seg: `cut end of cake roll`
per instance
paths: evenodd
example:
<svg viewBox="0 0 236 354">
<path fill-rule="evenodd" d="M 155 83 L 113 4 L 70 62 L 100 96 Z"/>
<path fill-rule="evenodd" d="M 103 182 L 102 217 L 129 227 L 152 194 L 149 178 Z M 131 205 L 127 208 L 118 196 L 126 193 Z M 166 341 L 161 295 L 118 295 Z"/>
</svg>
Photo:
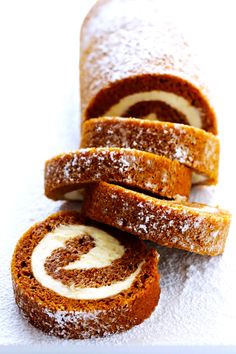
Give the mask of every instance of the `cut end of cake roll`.
<svg viewBox="0 0 236 354">
<path fill-rule="evenodd" d="M 216 184 L 218 180 L 219 159 L 220 147 L 219 140 L 216 136 L 201 129 L 181 124 L 154 121 L 132 118 L 110 117 L 102 117 L 88 120 L 83 124 L 81 146 L 82 148 L 95 147 L 110 147 L 133 148 L 164 156 L 170 159 L 175 160 L 185 165 L 193 171 L 193 184 Z"/>
<path fill-rule="evenodd" d="M 84 21 L 81 32 L 80 76 L 82 113 L 83 120 L 104 116 L 112 116 L 131 117 L 188 124 L 217 135 L 217 125 L 216 116 L 209 99 L 209 90 L 204 80 L 204 76 L 196 64 L 196 59 L 186 40 L 177 28 L 166 20 L 155 1 L 150 1 L 147 6 L 146 1 L 138 0 L 138 5 L 134 0 L 104 1 L 99 0 L 95 5 Z"/>
<path fill-rule="evenodd" d="M 117 116 L 124 117 L 133 117 L 150 120 L 154 120 L 185 124 L 216 134 L 217 134 L 217 126 L 215 113 L 199 90 L 188 82 L 177 76 L 172 75 L 144 74 L 143 75 L 127 78 L 113 84 L 108 87 L 101 90 L 95 97 L 84 113 L 84 120 L 101 116 L 108 116 L 113 117 Z M 147 91 L 142 91 L 144 86 Z"/>
<path fill-rule="evenodd" d="M 130 190 L 103 182 L 95 185 L 88 189 L 86 196 L 83 210 L 86 215 L 92 219 L 112 226 L 137 236 L 142 239 L 152 241 L 162 246 L 173 247 L 196 253 L 203 255 L 215 256 L 223 253 L 227 236 L 228 234 L 231 216 L 229 212 L 202 204 L 194 203 L 180 203 L 173 201 L 162 200 L 155 198 Z"/>
<path fill-rule="evenodd" d="M 192 174 L 188 168 L 176 161 L 173 161 L 165 157 L 134 149 L 101 147 L 103 148 L 91 148 L 81 149 L 74 152 L 66 153 L 57 156 L 47 161 L 45 167 L 45 192 L 46 196 L 54 200 L 68 199 L 71 200 L 81 200 L 81 190 L 85 187 L 92 183 L 103 181 L 120 184 L 133 188 L 147 191 L 159 196 L 171 199 L 187 199 L 190 194 Z"/>
<path fill-rule="evenodd" d="M 24 234 L 18 242 L 13 255 L 11 268 L 14 293 L 16 302 L 24 317 L 35 327 L 49 334 L 65 338 L 74 338 L 83 339 L 103 336 L 127 330 L 145 320 L 151 314 L 158 302 L 160 294 L 159 277 L 157 270 L 157 265 L 159 257 L 155 249 L 148 250 L 143 242 L 120 231 L 85 221 L 78 212 L 60 212 L 35 225 Z"/>
</svg>

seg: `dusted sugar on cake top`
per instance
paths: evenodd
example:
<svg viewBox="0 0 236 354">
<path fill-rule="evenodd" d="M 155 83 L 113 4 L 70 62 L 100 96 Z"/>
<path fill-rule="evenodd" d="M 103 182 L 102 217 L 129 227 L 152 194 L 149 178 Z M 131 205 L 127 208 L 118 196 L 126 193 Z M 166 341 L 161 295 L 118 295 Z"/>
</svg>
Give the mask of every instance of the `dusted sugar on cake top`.
<svg viewBox="0 0 236 354">
<path fill-rule="evenodd" d="M 121 184 L 133 188 L 147 191 L 171 199 L 187 199 L 190 192 L 192 175 L 190 170 L 176 161 L 173 161 L 165 157 L 134 149 L 112 148 L 105 147 L 103 148 L 91 148 L 81 149 L 74 152 L 65 153 L 57 156 L 47 161 L 45 165 L 45 193 L 47 197 L 56 200 L 65 199 L 76 200 L 81 199 L 81 189 L 94 182 L 104 181 Z"/>
<path fill-rule="evenodd" d="M 217 130 L 217 125 L 215 113 L 211 105 L 208 88 L 204 76 L 199 69 L 191 49 L 180 31 L 171 23 L 165 20 L 165 16 L 155 0 L 99 0 L 88 14 L 82 26 L 81 32 L 80 75 L 81 101 L 82 116 L 84 120 L 101 116 L 111 116 L 132 117 L 188 124 L 216 134 Z"/>
<path fill-rule="evenodd" d="M 218 179 L 219 160 L 220 148 L 219 140 L 216 136 L 201 129 L 181 124 L 156 121 L 145 120 L 133 118 L 109 117 L 99 117 L 101 118 L 90 119 L 85 121 L 82 127 L 82 135 L 81 148 L 94 147 L 112 147 L 133 148 L 164 156 L 170 159 L 175 160 L 185 165 L 193 171 L 193 183 L 210 184 L 216 184 Z"/>
<path fill-rule="evenodd" d="M 215 256 L 223 253 L 229 229 L 231 217 L 230 213 L 215 207 L 210 207 L 203 204 L 162 200 L 120 187 L 103 182 L 94 185 L 87 190 L 84 206 L 84 213 L 92 219 L 112 226 L 137 236 L 142 239 L 152 241 L 163 246 L 178 248 L 204 255 Z"/>
</svg>

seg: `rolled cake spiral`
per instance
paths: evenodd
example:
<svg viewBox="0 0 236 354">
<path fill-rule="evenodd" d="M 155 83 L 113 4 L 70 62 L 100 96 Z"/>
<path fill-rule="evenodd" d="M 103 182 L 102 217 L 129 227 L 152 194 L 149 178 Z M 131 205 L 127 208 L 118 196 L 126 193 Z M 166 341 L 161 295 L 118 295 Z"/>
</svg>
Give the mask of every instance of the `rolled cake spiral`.
<svg viewBox="0 0 236 354">
<path fill-rule="evenodd" d="M 186 167 L 177 162 L 164 157 L 133 149 L 111 148 L 87 148 L 59 155 L 47 161 L 45 167 L 45 192 L 46 196 L 54 200 L 67 199 L 76 200 L 81 199 L 81 190 L 91 183 L 102 181 L 112 182 L 148 191 L 170 199 L 186 199 L 189 194 L 191 186 L 191 171 Z"/>
<path fill-rule="evenodd" d="M 219 153 L 219 140 L 216 136 L 201 129 L 181 124 L 145 120 L 132 118 L 108 117 L 87 120 L 83 125 L 81 146 L 82 148 L 93 147 L 112 147 L 133 148 L 164 156 L 173 160 L 176 160 L 185 165 L 193 170 L 193 183 L 216 184 L 218 179 Z"/>
<path fill-rule="evenodd" d="M 35 225 L 24 234 L 17 244 L 13 257 L 11 266 L 13 286 L 16 302 L 22 312 L 31 324 L 47 333 L 66 338 L 89 338 L 95 336 L 101 336 L 126 330 L 146 319 L 154 309 L 158 301 L 160 293 L 159 282 L 159 276 L 157 271 L 158 253 L 153 249 L 148 250 L 143 242 L 124 233 L 109 229 L 104 230 L 94 224 L 85 223 L 80 214 L 75 212 L 61 212 L 49 217 L 44 221 Z"/>
<path fill-rule="evenodd" d="M 223 253 L 230 223 L 230 214 L 226 211 L 213 207 L 197 203 L 180 203 L 173 201 L 161 200 L 117 186 L 102 182 L 89 188 L 86 195 L 84 207 L 85 214 L 92 219 L 110 225 L 139 237 L 145 240 L 149 240 L 164 246 L 178 248 L 204 255 L 214 256 Z"/>
<path fill-rule="evenodd" d="M 217 134 L 217 126 L 215 114 L 210 104 L 208 90 L 201 73 L 196 64 L 190 48 L 183 37 L 173 25 L 168 23 L 163 19 L 163 15 L 158 8 L 158 3 L 154 0 L 99 0 L 87 16 L 82 26 L 81 35 L 80 76 L 82 115 L 84 120 L 101 116 L 114 116 L 144 118 L 189 124 L 213 133 Z"/>
</svg>

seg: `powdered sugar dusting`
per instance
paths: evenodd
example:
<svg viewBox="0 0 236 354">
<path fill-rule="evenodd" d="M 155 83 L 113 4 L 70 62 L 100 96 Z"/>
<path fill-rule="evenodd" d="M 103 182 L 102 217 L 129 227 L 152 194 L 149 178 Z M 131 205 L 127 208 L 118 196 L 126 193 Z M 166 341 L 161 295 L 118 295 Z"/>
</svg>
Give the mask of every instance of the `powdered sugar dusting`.
<svg viewBox="0 0 236 354">
<path fill-rule="evenodd" d="M 176 76 L 191 82 L 203 92 L 207 95 L 208 91 L 202 81 L 199 69 L 195 63 L 194 56 L 182 35 L 170 21 L 165 21 L 165 11 L 161 10 L 160 6 L 156 6 L 154 1 L 127 0 L 123 2 L 119 0 L 114 0 L 101 5 L 103 11 L 100 11 L 100 6 L 97 6 L 96 14 L 87 19 L 82 30 L 82 34 L 81 51 L 86 55 L 82 55 L 81 66 L 81 71 L 87 74 L 81 77 L 82 109 L 83 114 L 90 100 L 94 98 L 98 92 L 113 83 L 133 75 L 148 74 L 168 74 Z M 158 16 L 163 21 L 158 21 Z M 92 51 L 90 46 L 93 42 Z"/>
<path fill-rule="evenodd" d="M 104 314 L 104 310 L 97 310 L 92 312 L 74 311 L 67 311 L 59 310 L 55 312 L 53 312 L 45 307 L 44 313 L 51 318 L 53 318 L 57 324 L 61 327 L 62 327 L 67 323 L 75 323 L 79 321 L 77 320 L 81 320 L 85 322 L 91 320 L 95 320 L 95 322 L 98 317 L 98 315 Z"/>
<path fill-rule="evenodd" d="M 179 162 L 184 163 L 186 162 L 187 155 L 188 155 L 186 150 L 185 150 L 181 147 L 177 147 L 174 156 Z"/>
<path fill-rule="evenodd" d="M 45 187 L 47 196 L 51 197 L 51 193 L 56 193 L 57 198 L 66 199 L 68 194 L 64 192 L 65 186 L 70 188 L 69 193 L 85 187 L 85 185 L 101 181 L 106 181 L 112 183 L 121 183 L 144 190 L 169 198 L 177 198 L 181 193 L 185 198 L 189 192 L 191 175 L 188 170 L 183 166 L 165 158 L 139 150 L 127 148 L 107 147 L 98 147 L 96 148 L 84 148 L 77 151 L 64 154 L 48 160 L 45 173 Z M 182 175 L 182 186 L 175 182 L 181 173 Z"/>
<path fill-rule="evenodd" d="M 53 312 L 47 308 L 43 311 L 48 317 L 55 321 L 54 328 L 51 328 L 50 335 L 58 335 L 62 336 L 66 338 L 67 334 L 66 330 L 68 325 L 76 326 L 79 322 L 83 323 L 83 328 L 82 337 L 86 339 L 87 338 L 91 337 L 91 333 L 93 333 L 94 328 L 92 325 L 97 325 L 101 330 L 103 326 L 101 322 L 98 317 L 104 314 L 104 310 L 97 310 L 92 312 L 68 311 L 64 311 L 60 310 Z"/>
<path fill-rule="evenodd" d="M 173 202 L 163 201 L 138 193 L 127 190 L 123 188 L 109 185 L 104 186 L 101 184 L 93 191 L 92 203 L 87 205 L 87 215 L 98 221 L 107 223 L 118 228 L 122 226 L 122 229 L 147 240 L 153 241 L 159 244 L 171 247 L 173 244 L 178 248 L 187 250 L 191 249 L 194 252 L 202 254 L 213 255 L 222 253 L 228 232 L 229 219 L 229 215 L 220 212 L 213 208 L 216 212 L 212 213 L 204 212 L 204 207 L 196 204 L 180 204 Z M 116 195 L 116 202 L 114 205 L 109 203 L 110 196 Z M 106 202 L 103 202 L 104 194 Z M 93 202 L 96 207 L 94 209 Z"/>
<path fill-rule="evenodd" d="M 102 146 L 130 148 L 134 148 L 145 151 L 164 156 L 184 164 L 200 174 L 206 176 L 205 179 L 209 177 L 215 179 L 218 172 L 219 144 L 218 138 L 199 129 L 193 129 L 193 127 L 176 124 L 160 122 L 148 122 L 140 119 L 120 118 L 103 118 L 90 121 L 86 126 L 85 130 L 86 134 L 83 143 L 87 146 Z M 100 133 L 96 132 L 98 127 L 100 128 Z M 112 130 L 113 134 L 107 134 Z"/>
</svg>

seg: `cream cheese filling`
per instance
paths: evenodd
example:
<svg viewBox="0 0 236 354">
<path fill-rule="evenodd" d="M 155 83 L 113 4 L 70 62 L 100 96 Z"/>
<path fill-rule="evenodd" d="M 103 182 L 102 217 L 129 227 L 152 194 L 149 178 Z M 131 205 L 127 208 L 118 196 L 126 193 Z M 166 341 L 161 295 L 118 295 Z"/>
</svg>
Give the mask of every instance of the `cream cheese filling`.
<svg viewBox="0 0 236 354">
<path fill-rule="evenodd" d="M 83 196 L 84 190 L 84 188 L 83 188 L 69 192 L 65 193 L 64 196 L 65 199 L 71 201 L 76 201 L 74 200 L 82 201 L 84 198 L 84 194 Z"/>
<path fill-rule="evenodd" d="M 83 236 L 85 232 L 92 236 L 95 242 L 95 247 L 91 249 L 88 253 L 81 256 L 79 260 L 68 264 L 64 269 L 81 269 L 100 268 L 111 265 L 113 261 L 122 257 L 125 251 L 124 246 L 115 238 L 103 231 L 93 227 L 81 225 L 61 225 L 45 236 L 34 249 L 31 258 L 31 265 L 33 274 L 37 281 L 43 286 L 52 290 L 58 294 L 65 297 L 75 299 L 100 299 L 116 295 L 122 291 L 128 289 L 131 285 L 140 271 L 142 266 L 142 262 L 139 266 L 130 276 L 123 280 L 114 283 L 110 285 L 96 288 L 91 287 L 85 288 L 77 287 L 73 285 L 69 286 L 63 284 L 58 280 L 53 279 L 46 271 L 44 265 L 47 259 L 54 250 L 65 246 L 65 242 L 71 238 Z"/>
<path fill-rule="evenodd" d="M 110 109 L 106 112 L 105 112 L 104 116 L 121 116 L 134 105 L 141 102 L 148 101 L 160 101 L 164 102 L 173 108 L 184 114 L 190 125 L 194 126 L 198 128 L 202 128 L 201 111 L 197 108 L 191 105 L 188 100 L 183 97 L 173 93 L 159 90 L 155 90 L 151 91 L 143 92 L 132 94 L 122 98 L 118 103 L 110 107 Z M 153 121 L 155 115 L 151 114 L 144 118 L 149 119 L 150 116 Z M 158 117 L 155 119 L 158 120 Z"/>
<path fill-rule="evenodd" d="M 208 177 L 197 173 L 195 172 L 193 172 L 192 175 L 192 183 L 195 184 L 202 183 L 206 181 L 207 179 L 208 181 Z"/>
</svg>

